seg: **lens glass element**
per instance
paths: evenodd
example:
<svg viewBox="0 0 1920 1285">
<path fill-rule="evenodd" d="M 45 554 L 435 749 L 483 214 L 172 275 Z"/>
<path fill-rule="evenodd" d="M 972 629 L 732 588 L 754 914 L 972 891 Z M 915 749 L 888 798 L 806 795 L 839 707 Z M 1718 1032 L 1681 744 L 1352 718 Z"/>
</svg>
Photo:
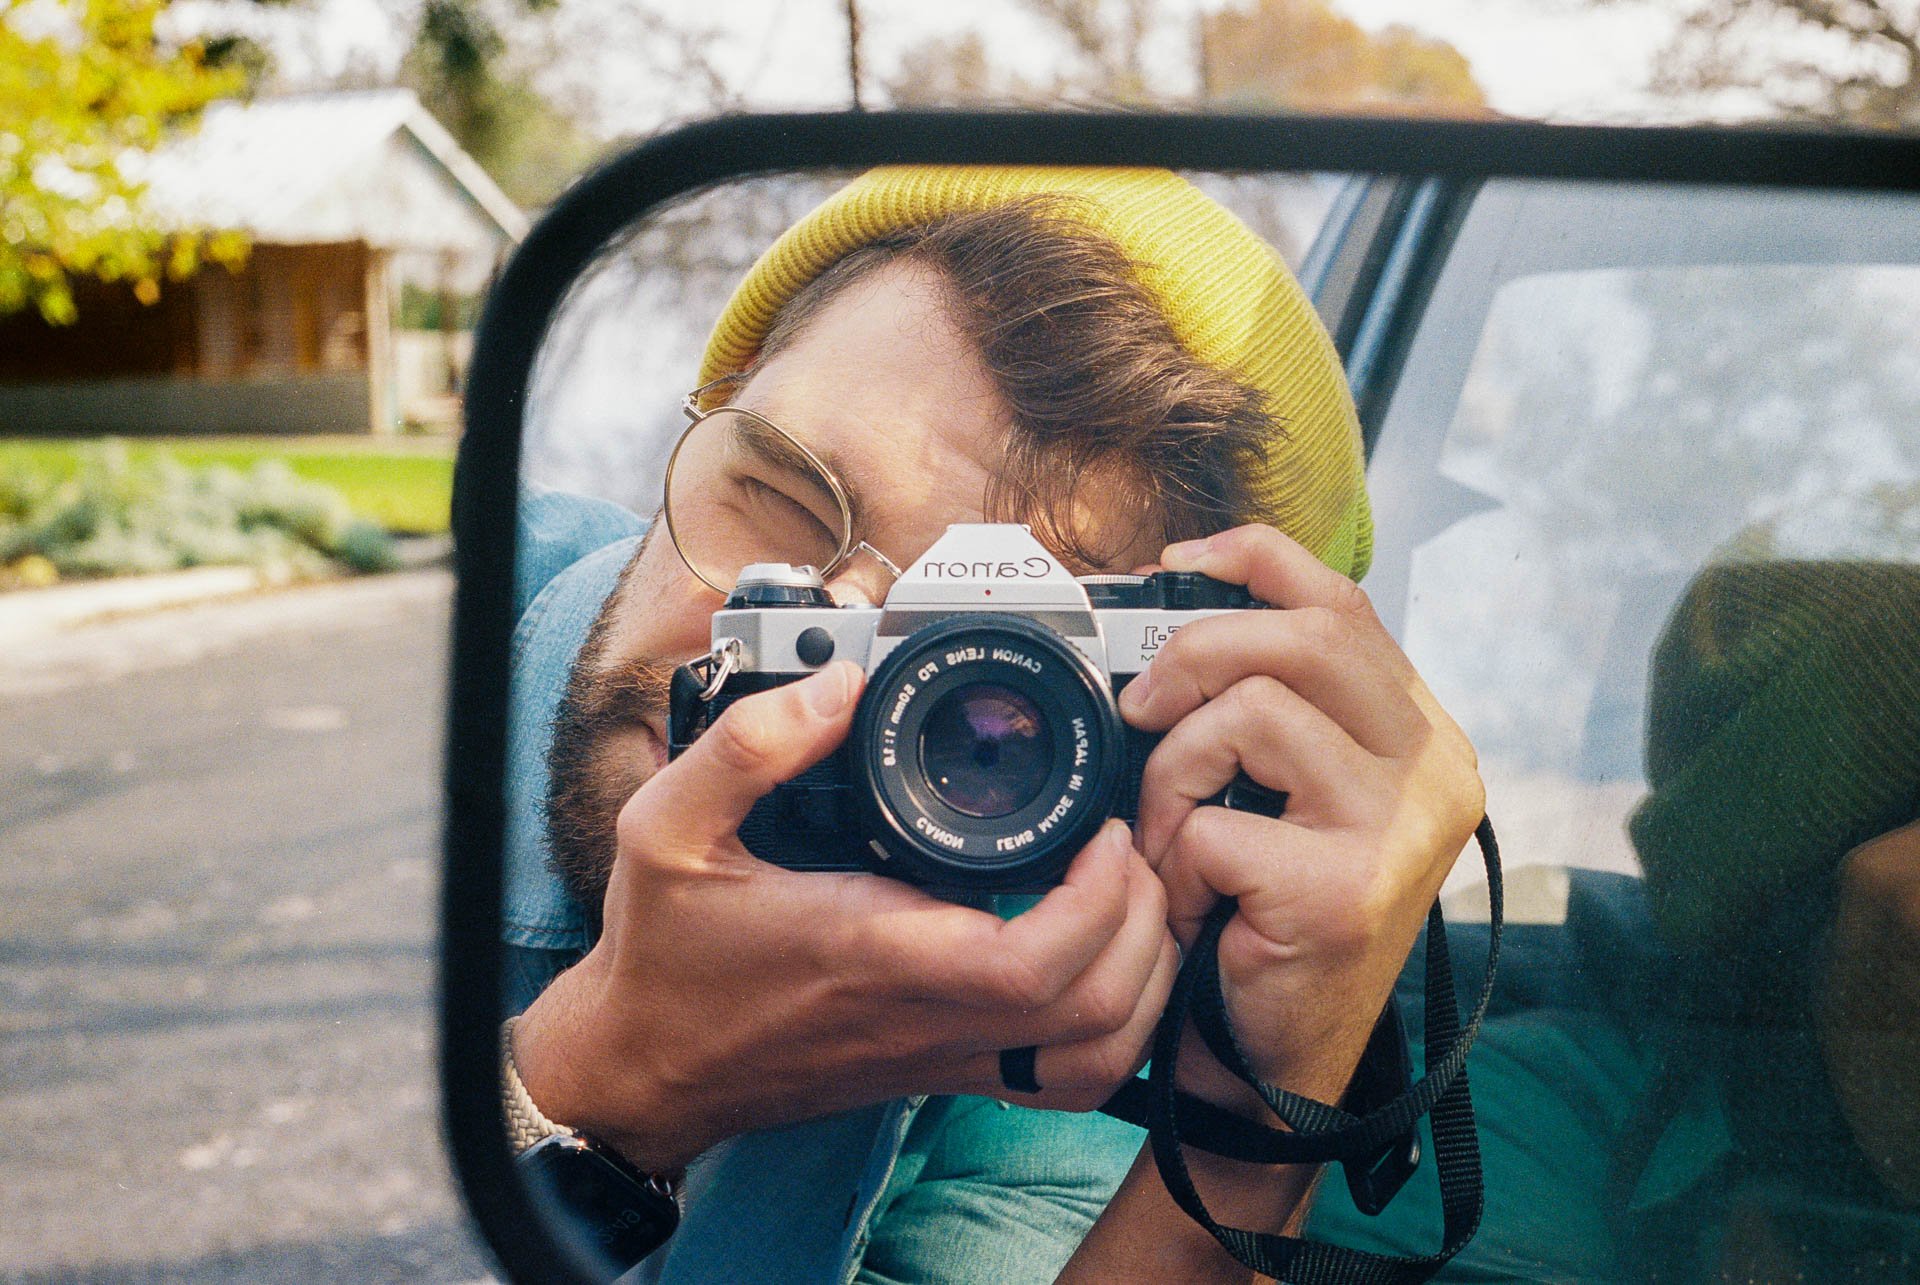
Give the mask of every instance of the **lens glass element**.
<svg viewBox="0 0 1920 1285">
<path fill-rule="evenodd" d="M 936 795 L 949 807 L 972 817 L 991 818 L 1008 815 L 1030 804 L 1045 786 L 1052 768 L 1052 744 L 1045 716 L 1025 695 L 999 684 L 979 682 L 961 685 L 941 697 L 922 725 L 919 748 L 922 774 Z"/>
</svg>

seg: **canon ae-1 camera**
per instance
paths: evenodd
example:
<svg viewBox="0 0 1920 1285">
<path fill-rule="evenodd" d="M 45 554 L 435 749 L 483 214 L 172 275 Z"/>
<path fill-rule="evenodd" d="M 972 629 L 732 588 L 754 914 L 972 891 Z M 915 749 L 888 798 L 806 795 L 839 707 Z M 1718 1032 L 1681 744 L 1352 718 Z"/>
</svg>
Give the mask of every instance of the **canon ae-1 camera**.
<svg viewBox="0 0 1920 1285">
<path fill-rule="evenodd" d="M 712 623 L 713 651 L 673 676 L 668 752 L 677 757 L 735 700 L 800 678 L 836 659 L 852 659 L 869 675 L 848 738 L 829 758 L 762 798 L 738 833 L 747 849 L 762 859 L 796 870 L 878 872 L 942 891 L 964 893 L 1032 891 L 1051 885 L 1107 817 L 1134 818 L 1142 768 L 1158 737 L 1128 728 L 1114 698 L 1182 625 L 1205 616 L 1257 607 L 1245 589 L 1190 572 L 1074 577 L 1021 524 L 956 524 L 899 578 L 881 607 L 835 607 L 814 569 L 773 563 L 748 566 Z M 1285 797 L 1242 778 L 1215 802 L 1277 816 Z"/>
</svg>

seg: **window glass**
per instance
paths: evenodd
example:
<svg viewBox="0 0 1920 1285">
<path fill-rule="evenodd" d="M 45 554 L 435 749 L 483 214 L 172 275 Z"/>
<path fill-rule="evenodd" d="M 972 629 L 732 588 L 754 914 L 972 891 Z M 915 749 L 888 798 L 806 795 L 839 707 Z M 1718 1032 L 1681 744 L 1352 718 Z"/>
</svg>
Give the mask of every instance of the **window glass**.
<svg viewBox="0 0 1920 1285">
<path fill-rule="evenodd" d="M 1475 1279 L 1892 1280 L 1920 1275 L 1920 900 L 1920 369 L 1920 201 L 1882 196 L 1496 183 L 1482 190 L 1459 228 L 1407 350 L 1370 473 L 1380 535 L 1368 591 L 1439 698 L 1476 741 L 1510 879 L 1500 985 L 1471 1065 L 1487 1175 L 1487 1219 L 1454 1269 Z M 1408 1208 L 1369 1222 L 1328 1192 L 1315 1216 L 1326 1233 L 1408 1253 L 1422 1199 L 1437 1219 L 1437 1188 L 1418 1186 Z M 1458 866 L 1447 897 L 1460 971 L 1476 969 L 1488 942 L 1477 860 Z"/>
<path fill-rule="evenodd" d="M 1502 800 L 1511 847 L 1520 859 L 1637 870 L 1622 823 L 1645 787 L 1645 719 L 1650 655 L 1664 623 L 1696 574 L 1715 561 L 1920 557 L 1920 266 L 1718 265 L 1685 268 L 1603 269 L 1529 276 L 1505 283 L 1495 294 L 1438 459 L 1438 475 L 1460 488 L 1470 513 L 1415 549 L 1404 640 L 1421 671 L 1473 736 Z"/>
</svg>

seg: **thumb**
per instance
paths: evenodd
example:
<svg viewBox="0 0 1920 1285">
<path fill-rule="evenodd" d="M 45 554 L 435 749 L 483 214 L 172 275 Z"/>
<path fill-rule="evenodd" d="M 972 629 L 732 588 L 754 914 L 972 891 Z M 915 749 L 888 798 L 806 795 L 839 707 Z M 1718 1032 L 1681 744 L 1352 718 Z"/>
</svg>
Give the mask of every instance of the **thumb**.
<svg viewBox="0 0 1920 1285">
<path fill-rule="evenodd" d="M 864 675 L 852 662 L 837 661 L 802 680 L 743 698 L 731 706 L 682 754 L 629 799 L 618 820 L 621 849 L 633 844 L 644 850 L 705 850 L 732 839 L 753 805 L 769 791 L 822 760 L 845 739 Z"/>
</svg>

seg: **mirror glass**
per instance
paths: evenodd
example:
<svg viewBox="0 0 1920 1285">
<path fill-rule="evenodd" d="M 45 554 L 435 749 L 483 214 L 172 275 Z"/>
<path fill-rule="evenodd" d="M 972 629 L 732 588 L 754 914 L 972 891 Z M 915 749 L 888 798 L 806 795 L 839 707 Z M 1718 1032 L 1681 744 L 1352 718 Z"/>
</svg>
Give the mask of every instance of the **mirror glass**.
<svg viewBox="0 0 1920 1285">
<path fill-rule="evenodd" d="M 1500 987 L 1472 1063 L 1488 1190 L 1483 1227 L 1453 1269 L 1476 1279 L 1898 1279 L 1920 1271 L 1920 969 L 1920 667 L 1920 200 L 1884 194 L 1509 180 L 1474 185 L 1326 174 L 1196 175 L 1191 180 L 1274 247 L 1322 310 L 1367 406 L 1374 550 L 1362 585 L 1393 638 L 1476 747 L 1509 878 Z M 574 284 L 540 354 L 527 407 L 509 797 L 508 1010 L 523 1006 L 586 944 L 592 919 L 547 871 L 549 793 L 562 863 L 612 850 L 608 819 L 660 756 L 662 725 L 596 740 L 587 721 L 553 721 L 587 627 L 657 636 L 667 669 L 705 649 L 709 625 L 643 593 L 601 606 L 657 511 L 713 323 L 760 252 L 851 176 L 822 173 L 763 177 L 702 192 L 629 229 Z M 823 1093 L 836 1113 L 818 1121 L 768 1084 L 777 1105 L 693 1167 L 687 1221 L 671 1250 L 713 1270 L 791 1228 L 833 1226 L 845 1241 L 791 1249 L 910 1280 L 934 1237 L 959 1261 L 988 1262 L 992 1201 L 1012 1220 L 1073 1190 L 1054 1233 L 1070 1249 L 1105 1198 L 1072 1185 L 1126 1166 L 1073 1151 L 1073 1116 L 999 1133 L 950 1104 L 876 1141 L 877 1106 Z M 819 556 L 888 586 L 858 548 L 860 506 L 882 485 L 920 505 L 929 530 L 980 498 L 1004 460 L 969 452 L 821 462 L 807 429 L 741 423 L 727 440 L 764 466 L 730 528 L 803 529 Z M 1429 1163 L 1380 1218 L 1362 1217 L 1339 1182 L 1323 1183 L 1309 1225 L 1325 1239 L 1399 1254 L 1427 1252 L 1439 1233 L 1439 1193 Z M 1022 690 L 964 691 L 951 724 L 973 719 L 963 774 L 1009 759 L 1028 775 L 1048 723 Z M 1445 888 L 1458 973 L 1477 978 L 1487 943 L 1484 874 L 1468 852 Z M 978 390 L 931 370 L 932 388 L 894 387 L 904 417 Z M 663 1019 L 758 1027 L 741 1013 L 774 999 L 743 993 L 734 1008 Z M 851 513 L 810 471 L 825 462 L 859 477 Z M 748 1206 L 767 1192 L 805 1191 L 832 1216 Z M 1417 245 L 1436 251 L 1431 278 L 1410 282 L 1393 267 Z M 697 540 L 727 581 L 754 558 Z M 1400 987 L 1418 1046 L 1418 951 Z M 637 683 L 665 701 L 665 671 L 631 670 Z M 1011 816 L 1036 786 L 971 816 Z M 783 397 L 805 398 L 805 366 L 784 374 Z M 738 393 L 729 385 L 693 405 L 707 413 Z M 926 546 L 873 550 L 904 566 Z"/>
</svg>

